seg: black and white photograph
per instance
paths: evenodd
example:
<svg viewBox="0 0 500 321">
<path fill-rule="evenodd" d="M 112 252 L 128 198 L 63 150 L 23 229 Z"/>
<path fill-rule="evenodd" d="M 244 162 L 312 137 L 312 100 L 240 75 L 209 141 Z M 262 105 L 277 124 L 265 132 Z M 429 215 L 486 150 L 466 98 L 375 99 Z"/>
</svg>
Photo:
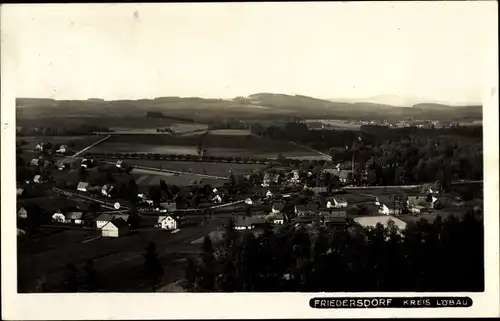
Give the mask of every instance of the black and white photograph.
<svg viewBox="0 0 500 321">
<path fill-rule="evenodd" d="M 2 251 L 2 284 L 5 277 L 16 295 L 70 295 L 78 303 L 78 295 L 91 295 L 155 294 L 155 302 L 169 307 L 175 294 L 202 294 L 212 303 L 211 309 L 225 310 L 224 300 L 243 293 L 256 295 L 264 301 L 282 300 L 275 306 L 306 315 L 335 317 L 336 311 L 313 310 L 307 302 L 323 293 L 350 293 L 351 297 L 397 295 L 451 297 L 442 303 L 450 314 L 487 313 L 498 316 L 498 292 L 498 77 L 497 19 L 497 2 L 428 2 L 343 2 L 112 4 L 39 4 L 2 6 L 2 82 L 9 86 L 9 95 L 2 88 L 2 245 L 13 247 L 8 256 Z M 452 297 L 470 297 L 472 308 L 450 309 L 463 302 Z M 309 294 L 283 305 L 287 294 Z M 20 308 L 13 308 L 10 316 L 24 315 Z M 81 300 L 79 311 L 93 309 Z M 197 309 L 185 303 L 186 315 Z M 239 310 L 258 309 L 235 303 Z"/>
</svg>

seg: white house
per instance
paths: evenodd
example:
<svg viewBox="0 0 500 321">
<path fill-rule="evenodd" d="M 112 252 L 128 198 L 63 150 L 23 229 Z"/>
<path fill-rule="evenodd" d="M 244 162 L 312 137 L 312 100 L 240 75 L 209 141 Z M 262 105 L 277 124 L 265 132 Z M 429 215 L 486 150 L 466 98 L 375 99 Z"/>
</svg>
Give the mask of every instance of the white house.
<svg viewBox="0 0 500 321">
<path fill-rule="evenodd" d="M 38 166 L 40 161 L 39 159 L 35 158 L 31 160 L 30 163 L 31 166 Z"/>
<path fill-rule="evenodd" d="M 216 204 L 220 204 L 222 203 L 222 199 L 220 195 L 216 195 L 213 199 L 213 202 Z"/>
<path fill-rule="evenodd" d="M 245 199 L 245 204 L 250 205 L 254 204 L 253 203 L 253 202 L 250 198 L 246 198 L 248 199 Z"/>
<path fill-rule="evenodd" d="M 62 212 L 60 211 L 56 211 L 52 216 L 52 221 L 58 223 L 66 223 L 66 218 Z"/>
<path fill-rule="evenodd" d="M 56 154 L 57 153 L 63 154 L 66 153 L 68 148 L 67 149 L 67 145 L 60 145 L 59 149 L 56 150 Z"/>
<path fill-rule="evenodd" d="M 123 166 L 124 165 L 122 160 L 118 160 L 116 164 L 117 169 L 118 168 L 122 168 Z"/>
<path fill-rule="evenodd" d="M 168 230 L 175 230 L 181 227 L 183 222 L 182 218 L 178 216 L 174 216 L 169 215 L 165 216 L 162 216 L 158 217 L 158 226 L 163 229 Z"/>
<path fill-rule="evenodd" d="M 266 198 L 271 198 L 273 195 L 273 193 L 269 190 L 268 190 L 265 195 Z"/>
<path fill-rule="evenodd" d="M 89 184 L 86 182 L 79 182 L 78 187 L 77 185 L 77 190 L 83 192 L 87 192 L 89 187 Z"/>
<path fill-rule="evenodd" d="M 24 219 L 28 218 L 27 217 L 27 210 L 23 207 L 21 207 L 18 212 L 17 214 L 19 218 Z"/>
<path fill-rule="evenodd" d="M 331 202 L 330 205 L 332 206 L 328 207 L 328 203 L 326 208 L 344 208 L 348 206 L 348 202 L 343 198 L 339 197 L 334 197 L 333 200 L 333 205 Z"/>
<path fill-rule="evenodd" d="M 102 227 L 102 237 L 118 237 L 127 233 L 128 231 L 128 225 L 123 219 L 119 218 L 110 221 Z"/>
</svg>

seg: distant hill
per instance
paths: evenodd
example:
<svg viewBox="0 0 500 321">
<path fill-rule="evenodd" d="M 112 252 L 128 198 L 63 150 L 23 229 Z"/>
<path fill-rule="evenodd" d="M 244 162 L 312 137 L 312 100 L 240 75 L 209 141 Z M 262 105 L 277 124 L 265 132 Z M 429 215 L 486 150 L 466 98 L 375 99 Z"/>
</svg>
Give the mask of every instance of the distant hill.
<svg viewBox="0 0 500 321">
<path fill-rule="evenodd" d="M 145 112 L 160 112 L 168 118 L 175 119 L 192 119 L 196 121 L 208 121 L 214 119 L 236 118 L 247 119 L 280 119 L 285 117 L 296 116 L 301 118 L 362 119 L 402 119 L 406 118 L 425 119 L 443 119 L 450 120 L 467 119 L 477 120 L 482 119 L 482 106 L 453 106 L 434 103 L 420 103 L 407 107 L 363 101 L 359 102 L 332 101 L 301 95 L 291 95 L 275 93 L 257 93 L 246 97 L 236 97 L 232 99 L 203 98 L 195 97 L 160 97 L 152 99 L 107 101 L 99 99 L 79 100 L 60 100 L 29 98 L 18 98 L 16 102 L 17 107 L 23 109 L 18 111 L 18 117 L 40 117 L 44 116 L 59 117 L 81 116 L 92 117 L 144 117 Z"/>
</svg>

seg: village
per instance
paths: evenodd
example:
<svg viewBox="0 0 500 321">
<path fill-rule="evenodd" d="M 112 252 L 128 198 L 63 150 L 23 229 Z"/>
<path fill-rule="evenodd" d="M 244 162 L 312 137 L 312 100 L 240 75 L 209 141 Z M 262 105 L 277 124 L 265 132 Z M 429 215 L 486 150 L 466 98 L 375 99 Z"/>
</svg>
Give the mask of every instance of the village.
<svg viewBox="0 0 500 321">
<path fill-rule="evenodd" d="M 37 144 L 32 159 L 27 160 L 27 166 L 36 173 L 33 178 L 18 182 L 18 218 L 20 222 L 19 234 L 23 234 L 23 221 L 46 225 L 92 228 L 100 231 L 102 237 L 120 237 L 132 230 L 139 231 L 143 228 L 155 228 L 172 231 L 202 223 L 213 216 L 231 214 L 235 230 L 258 230 L 265 225 L 278 226 L 288 222 L 296 225 L 311 226 L 321 225 L 342 228 L 347 222 L 348 218 L 362 226 L 386 225 L 390 219 L 403 231 L 407 221 L 415 221 L 419 217 L 430 218 L 460 209 L 466 203 L 458 196 L 440 194 L 439 186 L 428 184 L 417 186 L 398 186 L 381 188 L 377 186 L 353 186 L 353 176 L 348 164 L 326 164 L 305 170 L 280 165 L 276 162 L 270 164 L 263 170 L 245 174 L 237 177 L 233 175 L 223 183 L 205 178 L 191 181 L 187 186 L 168 186 L 169 176 L 162 177 L 156 189 L 136 184 L 133 174 L 136 169 L 122 159 L 113 162 L 91 158 L 66 157 L 67 145 L 51 146 L 52 153 L 43 152 L 43 144 Z M 46 199 L 39 202 L 37 196 L 28 194 L 35 190 Z M 482 210 L 476 206 L 475 211 Z"/>
</svg>

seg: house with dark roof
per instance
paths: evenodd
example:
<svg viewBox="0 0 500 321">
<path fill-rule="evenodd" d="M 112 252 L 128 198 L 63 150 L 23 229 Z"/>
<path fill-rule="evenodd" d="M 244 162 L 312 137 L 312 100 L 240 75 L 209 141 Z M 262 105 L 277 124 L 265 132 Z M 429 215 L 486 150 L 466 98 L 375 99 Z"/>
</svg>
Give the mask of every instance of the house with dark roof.
<svg viewBox="0 0 500 321">
<path fill-rule="evenodd" d="M 96 218 L 96 226 L 98 229 L 102 229 L 106 224 L 110 222 L 114 219 L 118 219 L 118 218 L 123 220 L 126 222 L 128 222 L 129 215 L 128 214 L 114 213 L 103 213 Z"/>
</svg>

